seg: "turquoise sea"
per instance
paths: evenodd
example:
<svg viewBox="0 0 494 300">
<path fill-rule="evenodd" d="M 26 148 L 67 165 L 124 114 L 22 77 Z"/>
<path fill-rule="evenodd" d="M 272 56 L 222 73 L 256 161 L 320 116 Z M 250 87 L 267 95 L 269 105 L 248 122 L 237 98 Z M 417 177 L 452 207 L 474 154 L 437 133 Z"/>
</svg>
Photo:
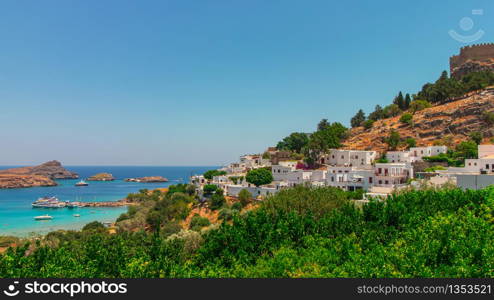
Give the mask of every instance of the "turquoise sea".
<svg viewBox="0 0 494 300">
<path fill-rule="evenodd" d="M 75 187 L 74 184 L 81 179 L 58 180 L 58 186 L 52 187 L 39 187 L 16 189 L 0 189 L 0 235 L 28 236 L 41 234 L 60 229 L 80 229 L 86 224 L 92 221 L 113 221 L 122 213 L 126 211 L 127 207 L 107 208 L 79 208 L 71 209 L 67 208 L 53 209 L 32 208 L 31 203 L 40 197 L 47 196 L 56 196 L 62 201 L 115 201 L 123 198 L 130 193 L 136 192 L 143 188 L 151 189 L 163 187 L 179 183 L 186 183 L 192 174 L 201 174 L 208 170 L 218 167 L 165 167 L 131 166 L 65 166 L 65 168 L 78 173 L 82 179 L 98 173 L 105 172 L 112 173 L 116 180 L 109 182 L 90 182 L 88 187 Z M 144 183 L 126 182 L 122 179 L 142 176 L 163 176 L 170 180 L 166 183 Z M 33 217 L 45 214 L 53 216 L 53 220 L 41 221 L 35 221 Z M 0 166 L 0 169 L 12 168 L 12 166 L 4 167 Z M 73 214 L 80 214 L 80 217 L 74 217 Z"/>
</svg>

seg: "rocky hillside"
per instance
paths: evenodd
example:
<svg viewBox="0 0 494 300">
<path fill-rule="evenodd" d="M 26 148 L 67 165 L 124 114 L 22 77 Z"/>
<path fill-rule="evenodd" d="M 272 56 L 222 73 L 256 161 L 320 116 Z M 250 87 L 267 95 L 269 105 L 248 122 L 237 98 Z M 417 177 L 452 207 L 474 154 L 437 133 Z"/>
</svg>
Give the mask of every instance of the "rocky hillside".
<svg viewBox="0 0 494 300">
<path fill-rule="evenodd" d="M 54 179 L 69 179 L 78 178 L 78 175 L 65 169 L 59 161 L 50 161 L 37 166 L 15 168 L 0 170 L 0 189 L 5 188 L 19 188 L 39 186 L 53 186 L 57 185 Z"/>
<path fill-rule="evenodd" d="M 13 188 L 21 188 L 41 186 L 55 186 L 58 184 L 51 179 L 45 176 L 37 175 L 32 175 L 10 174 L 0 174 L 0 189 Z"/>
<path fill-rule="evenodd" d="M 29 175 L 38 175 L 47 177 L 53 180 L 56 179 L 74 179 L 78 178 L 78 174 L 70 171 L 66 170 L 59 161 L 53 160 L 55 161 L 50 161 L 37 166 L 26 167 L 14 168 L 10 169 L 0 170 L 0 174 L 6 174 Z"/>
<path fill-rule="evenodd" d="M 472 93 L 448 103 L 431 107 L 415 113 L 413 117 L 413 126 L 399 122 L 400 116 L 376 121 L 371 129 L 366 129 L 362 127 L 353 128 L 349 137 L 344 143 L 346 149 L 377 150 L 382 152 L 388 149 L 384 139 L 389 136 L 391 130 L 396 130 L 400 135 L 402 139 L 411 138 L 415 138 L 418 146 L 432 145 L 435 141 L 445 141 L 453 145 L 468 139 L 468 135 L 472 132 L 478 131 L 483 133 L 484 140 L 487 141 L 494 137 L 494 128 L 484 120 L 484 112 L 494 112 L 494 86 L 484 90 Z"/>
</svg>

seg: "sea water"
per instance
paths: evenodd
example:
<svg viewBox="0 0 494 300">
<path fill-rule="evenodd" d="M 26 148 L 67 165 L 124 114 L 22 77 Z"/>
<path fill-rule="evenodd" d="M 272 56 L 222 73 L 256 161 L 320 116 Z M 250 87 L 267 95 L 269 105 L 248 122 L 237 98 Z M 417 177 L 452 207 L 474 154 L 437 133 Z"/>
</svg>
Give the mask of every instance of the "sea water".
<svg viewBox="0 0 494 300">
<path fill-rule="evenodd" d="M 63 208 L 52 209 L 46 208 L 32 208 L 32 202 L 43 196 L 54 196 L 63 201 L 79 201 L 83 202 L 102 201 L 116 201 L 124 198 L 130 193 L 135 193 L 142 189 L 152 189 L 166 187 L 172 184 L 186 183 L 191 175 L 204 173 L 206 171 L 218 167 L 167 167 L 121 166 L 66 166 L 66 169 L 79 173 L 80 179 L 57 180 L 58 186 L 50 187 L 38 187 L 15 189 L 0 189 L 0 235 L 28 236 L 42 234 L 61 229 L 80 229 L 86 224 L 93 221 L 112 222 L 122 213 L 127 211 L 127 207 L 109 207 Z M 117 180 L 111 181 L 88 181 L 89 186 L 76 188 L 75 183 L 90 176 L 103 172 L 111 173 Z M 143 177 L 145 176 L 162 176 L 170 180 L 165 183 L 147 183 L 125 182 L 125 178 Z M 47 214 L 51 215 L 53 220 L 35 221 L 34 217 Z M 0 167 L 0 169 L 12 168 L 12 166 L 6 167 Z M 74 217 L 77 213 L 81 217 Z"/>
</svg>

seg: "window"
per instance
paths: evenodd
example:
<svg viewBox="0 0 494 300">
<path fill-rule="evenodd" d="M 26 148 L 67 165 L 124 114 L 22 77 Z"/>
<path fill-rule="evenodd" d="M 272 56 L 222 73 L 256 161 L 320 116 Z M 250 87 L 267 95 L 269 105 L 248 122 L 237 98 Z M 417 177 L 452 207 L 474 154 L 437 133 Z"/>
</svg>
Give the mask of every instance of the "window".
<svg viewBox="0 0 494 300">
<path fill-rule="evenodd" d="M 372 184 L 373 182 L 373 178 L 371 177 L 369 177 L 369 183 Z"/>
<path fill-rule="evenodd" d="M 486 164 L 486 169 L 489 169 L 489 164 Z"/>
<path fill-rule="evenodd" d="M 332 182 L 334 182 L 334 176 L 332 176 L 331 179 Z"/>
<path fill-rule="evenodd" d="M 379 184 L 382 184 L 382 180 L 379 180 Z"/>
<path fill-rule="evenodd" d="M 389 182 L 387 179 L 385 182 L 386 185 L 390 183 Z"/>
</svg>

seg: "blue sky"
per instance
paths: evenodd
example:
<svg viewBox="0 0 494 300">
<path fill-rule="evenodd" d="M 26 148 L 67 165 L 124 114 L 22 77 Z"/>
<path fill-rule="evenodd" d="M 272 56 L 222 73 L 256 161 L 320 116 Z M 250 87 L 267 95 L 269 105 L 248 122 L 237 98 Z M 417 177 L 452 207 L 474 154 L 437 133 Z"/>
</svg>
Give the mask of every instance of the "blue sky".
<svg viewBox="0 0 494 300">
<path fill-rule="evenodd" d="M 414 93 L 426 82 L 435 80 L 448 66 L 448 58 L 464 45 L 447 35 L 450 28 L 467 35 L 483 28 L 485 36 L 476 42 L 494 42 L 493 1 L 292 1 L 288 0 L 208 1 L 127 1 L 123 0 L 87 1 L 17 1 L 0 1 L 0 165 L 33 164 L 57 158 L 67 165 L 221 165 L 237 159 L 240 154 L 259 152 L 294 131 L 311 132 L 321 118 L 347 123 L 360 107 L 369 113 L 376 104 L 387 105 L 399 90 Z M 469 32 L 462 32 L 458 22 L 464 17 L 471 17 L 475 24 Z M 483 9 L 483 15 L 472 15 L 472 9 Z"/>
</svg>

